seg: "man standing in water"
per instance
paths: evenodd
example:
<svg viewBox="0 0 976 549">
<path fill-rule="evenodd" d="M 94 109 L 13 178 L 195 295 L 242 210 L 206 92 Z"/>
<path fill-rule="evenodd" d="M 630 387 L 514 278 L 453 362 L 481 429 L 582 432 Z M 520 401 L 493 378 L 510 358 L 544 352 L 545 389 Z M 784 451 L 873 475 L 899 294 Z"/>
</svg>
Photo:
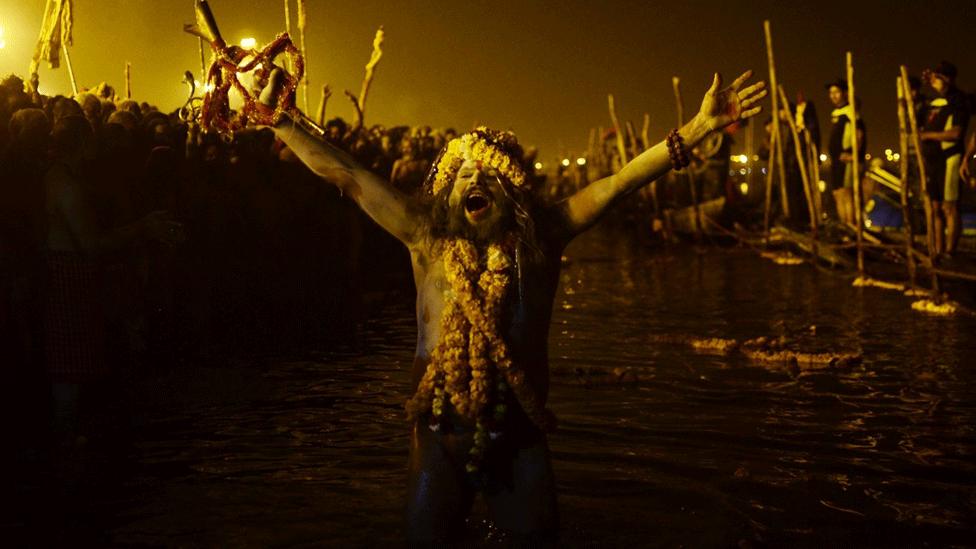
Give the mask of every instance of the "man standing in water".
<svg viewBox="0 0 976 549">
<path fill-rule="evenodd" d="M 422 545 L 458 539 L 477 492 L 482 491 L 495 525 L 519 541 L 539 545 L 555 544 L 558 528 L 554 482 L 545 432 L 554 428 L 554 418 L 545 407 L 549 386 L 547 347 L 549 327 L 563 249 L 573 238 L 595 224 L 614 203 L 675 168 L 687 166 L 691 149 L 710 133 L 760 113 L 758 103 L 766 94 L 763 83 L 745 86 L 752 73 L 747 71 L 724 90 L 718 73 L 704 98 L 699 113 L 681 129 L 672 129 L 667 138 L 630 161 L 618 173 L 597 181 L 558 203 L 545 203 L 529 186 L 522 150 L 513 134 L 480 128 L 450 141 L 430 170 L 422 199 L 411 197 L 356 163 L 350 157 L 287 118 L 273 130 L 313 172 L 336 185 L 382 227 L 406 245 L 410 251 L 417 293 L 418 340 L 413 375 L 415 393 L 406 405 L 412 428 L 409 462 L 407 517 L 409 542 Z M 282 73 L 275 69 L 261 101 L 269 105 L 280 86 Z"/>
<path fill-rule="evenodd" d="M 961 233 L 961 224 L 958 208 L 959 188 L 964 149 L 964 140 L 969 114 L 966 108 L 966 97 L 955 87 L 956 67 L 944 60 L 932 71 L 926 72 L 925 77 L 937 96 L 929 102 L 920 135 L 923 158 L 928 179 L 927 191 L 931 202 L 934 226 L 934 241 L 936 253 L 945 258 L 952 258 Z"/>
</svg>

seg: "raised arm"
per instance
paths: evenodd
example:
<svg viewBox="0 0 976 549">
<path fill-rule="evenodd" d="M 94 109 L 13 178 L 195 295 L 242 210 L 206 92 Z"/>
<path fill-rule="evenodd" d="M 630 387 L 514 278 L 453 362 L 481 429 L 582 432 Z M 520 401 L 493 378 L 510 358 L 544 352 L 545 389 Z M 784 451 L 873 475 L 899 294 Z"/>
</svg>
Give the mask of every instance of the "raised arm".
<svg viewBox="0 0 976 549">
<path fill-rule="evenodd" d="M 409 247 L 417 241 L 420 233 L 419 228 L 424 218 L 423 210 L 419 201 L 397 190 L 388 182 L 357 163 L 350 155 L 311 133 L 301 125 L 286 117 L 283 121 L 273 128 L 276 134 L 310 170 L 327 181 L 337 186 L 343 194 L 355 201 L 377 224 Z M 262 102 L 269 104 L 280 75 L 276 71 L 271 74 L 270 81 L 261 97 Z"/>
<path fill-rule="evenodd" d="M 671 169 L 671 163 L 666 143 L 661 141 L 629 162 L 617 173 L 593 183 L 574 194 L 558 205 L 563 223 L 562 231 L 567 240 L 584 231 L 598 221 L 601 217 L 618 199 L 655 180 Z M 749 70 L 734 81 L 730 87 L 721 90 L 721 76 L 716 73 L 711 87 L 705 95 L 699 113 L 683 127 L 678 130 L 688 152 L 711 132 L 720 130 L 734 122 L 756 116 L 762 109 L 757 104 L 766 94 L 764 82 L 760 82 L 744 88 L 744 84 L 753 73 Z"/>
</svg>

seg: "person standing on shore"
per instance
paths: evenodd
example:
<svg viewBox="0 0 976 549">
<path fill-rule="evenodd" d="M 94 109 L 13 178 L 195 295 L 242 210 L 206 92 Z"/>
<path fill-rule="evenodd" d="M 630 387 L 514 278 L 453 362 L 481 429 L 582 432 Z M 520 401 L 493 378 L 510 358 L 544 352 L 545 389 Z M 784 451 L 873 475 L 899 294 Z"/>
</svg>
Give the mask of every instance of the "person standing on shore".
<svg viewBox="0 0 976 549">
<path fill-rule="evenodd" d="M 827 84 L 828 96 L 834 108 L 831 114 L 832 125 L 829 136 L 828 147 L 830 162 L 831 185 L 839 219 L 844 223 L 855 224 L 853 192 L 854 182 L 852 141 L 854 128 L 856 127 L 858 148 L 862 156 L 866 150 L 866 132 L 863 120 L 858 116 L 856 124 L 852 126 L 852 110 L 848 95 L 848 83 L 841 78 Z"/>
</svg>

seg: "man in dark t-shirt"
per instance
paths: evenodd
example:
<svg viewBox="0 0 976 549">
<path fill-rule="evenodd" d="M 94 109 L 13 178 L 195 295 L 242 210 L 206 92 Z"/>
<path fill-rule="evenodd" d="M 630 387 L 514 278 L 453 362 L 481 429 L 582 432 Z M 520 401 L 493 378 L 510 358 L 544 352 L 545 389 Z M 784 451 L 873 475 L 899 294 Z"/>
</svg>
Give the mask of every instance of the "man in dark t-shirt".
<svg viewBox="0 0 976 549">
<path fill-rule="evenodd" d="M 955 250 L 962 230 L 958 210 L 960 171 L 964 149 L 963 142 L 969 115 L 965 95 L 955 87 L 956 67 L 949 62 L 943 61 L 933 70 L 927 71 L 924 76 L 930 86 L 936 93 L 936 97 L 929 102 L 924 117 L 924 124 L 920 134 L 922 153 L 927 175 L 927 192 L 931 202 L 934 225 L 934 241 L 936 254 L 951 256 Z"/>
</svg>

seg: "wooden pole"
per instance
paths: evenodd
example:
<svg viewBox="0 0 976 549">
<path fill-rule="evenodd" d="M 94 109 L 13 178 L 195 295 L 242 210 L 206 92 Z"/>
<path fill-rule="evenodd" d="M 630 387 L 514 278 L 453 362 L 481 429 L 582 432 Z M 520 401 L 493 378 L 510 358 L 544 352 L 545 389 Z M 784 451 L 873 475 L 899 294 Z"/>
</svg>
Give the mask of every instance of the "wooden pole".
<svg viewBox="0 0 976 549">
<path fill-rule="evenodd" d="M 909 201 L 908 176 L 909 165 L 908 152 L 908 141 L 906 123 L 906 114 L 904 89 L 900 75 L 896 80 L 897 92 L 897 110 L 899 126 L 900 179 L 901 187 L 900 198 L 903 220 L 903 228 L 905 236 L 906 258 L 910 287 L 914 288 L 916 284 L 916 270 L 915 259 L 913 251 L 914 237 L 913 223 Z"/>
<path fill-rule="evenodd" d="M 767 163 L 767 172 L 765 194 L 764 227 L 765 239 L 767 245 L 769 240 L 771 215 L 771 202 L 773 175 L 776 170 L 776 152 L 779 140 L 779 119 L 778 94 L 773 93 L 771 98 L 772 124 L 770 135 L 769 157 Z M 777 86 L 770 22 L 764 19 L 764 32 L 766 44 L 770 86 L 775 90 Z"/>
<path fill-rule="evenodd" d="M 703 231 L 696 183 L 693 172 L 690 168 L 681 171 L 686 175 L 689 186 L 694 220 L 694 224 L 696 232 L 696 237 L 700 242 Z M 675 75 L 672 79 L 673 90 L 676 102 L 678 128 L 682 127 L 684 123 L 683 101 L 680 88 L 680 78 Z"/>
<path fill-rule="evenodd" d="M 640 154 L 641 150 L 637 140 L 635 129 L 633 125 L 629 120 L 625 123 L 626 127 L 628 138 L 630 142 L 630 157 L 635 158 Z"/>
<path fill-rule="evenodd" d="M 915 110 L 914 101 L 911 95 L 907 67 L 901 64 L 900 68 L 903 91 L 910 132 L 910 137 L 914 146 L 920 181 L 920 187 L 924 205 L 927 233 L 926 238 L 928 254 L 927 265 L 932 274 L 932 291 L 936 293 L 940 292 L 940 286 L 938 276 L 933 264 L 934 252 L 934 227 L 931 204 L 927 191 L 927 176 L 924 161 L 921 154 L 921 144 Z"/>
<path fill-rule="evenodd" d="M 302 83 L 303 91 L 304 111 L 308 113 L 309 105 L 308 91 L 309 81 L 308 58 L 306 44 L 306 5 L 305 0 L 298 0 L 297 4 L 298 14 L 298 25 L 300 36 L 300 43 L 301 51 L 304 61 L 304 71 Z"/>
<path fill-rule="evenodd" d="M 863 200 L 861 184 L 860 169 L 861 156 L 859 146 L 857 131 L 857 110 L 852 55 L 849 50 L 846 54 L 846 62 L 849 104 L 851 116 L 850 122 L 851 126 L 852 161 L 851 166 L 853 174 L 853 185 L 857 242 L 857 267 L 859 275 L 864 275 L 863 242 L 863 228 L 864 224 L 863 217 Z"/>
<path fill-rule="evenodd" d="M 642 150 L 646 150 L 649 149 L 651 145 L 649 139 L 649 135 L 650 117 L 649 113 L 645 113 L 643 119 L 643 123 L 641 132 Z"/>
<path fill-rule="evenodd" d="M 291 21 L 290 4 L 291 0 L 284 0 L 284 7 L 285 25 L 287 34 L 291 37 Z M 291 72 L 291 64 L 288 57 L 285 55 L 285 69 Z"/>
<path fill-rule="evenodd" d="M 772 131 L 774 135 L 771 140 L 770 161 L 778 163 L 779 167 L 778 171 L 780 186 L 781 205 L 784 217 L 789 218 L 790 216 L 788 197 L 786 193 L 786 178 L 782 148 L 782 139 L 779 115 L 780 107 L 776 91 L 778 87 L 775 69 L 774 52 L 771 31 L 771 26 L 769 20 L 764 20 L 764 31 L 767 49 L 767 58 L 770 76 L 770 84 L 772 91 L 772 115 L 774 122 Z"/>
<path fill-rule="evenodd" d="M 126 62 L 124 74 L 125 78 L 125 93 L 126 99 L 132 99 L 131 86 L 131 62 Z"/>
<path fill-rule="evenodd" d="M 617 149 L 620 157 L 620 163 L 621 169 L 628 161 L 627 153 L 623 136 L 623 131 L 620 125 L 615 106 L 614 96 L 611 94 L 608 95 L 608 104 L 611 120 L 615 129 Z M 612 165 L 609 170 L 612 172 Z"/>
<path fill-rule="evenodd" d="M 814 258 L 818 257 L 817 250 L 817 243 L 818 223 L 808 174 L 806 162 L 800 141 L 800 135 L 795 122 L 793 114 L 789 109 L 786 109 L 787 115 L 787 121 L 793 136 L 794 147 L 804 188 L 804 192 L 807 202 L 808 210 L 808 214 L 810 218 L 811 240 Z M 788 105 L 789 103 L 783 87 L 779 86 L 778 91 L 780 98 L 784 105 Z"/>
<path fill-rule="evenodd" d="M 63 53 L 65 59 L 66 67 L 68 71 L 70 79 L 73 95 L 78 96 L 78 88 L 76 78 L 73 69 L 68 49 L 65 43 L 62 40 L 61 44 Z"/>
</svg>

